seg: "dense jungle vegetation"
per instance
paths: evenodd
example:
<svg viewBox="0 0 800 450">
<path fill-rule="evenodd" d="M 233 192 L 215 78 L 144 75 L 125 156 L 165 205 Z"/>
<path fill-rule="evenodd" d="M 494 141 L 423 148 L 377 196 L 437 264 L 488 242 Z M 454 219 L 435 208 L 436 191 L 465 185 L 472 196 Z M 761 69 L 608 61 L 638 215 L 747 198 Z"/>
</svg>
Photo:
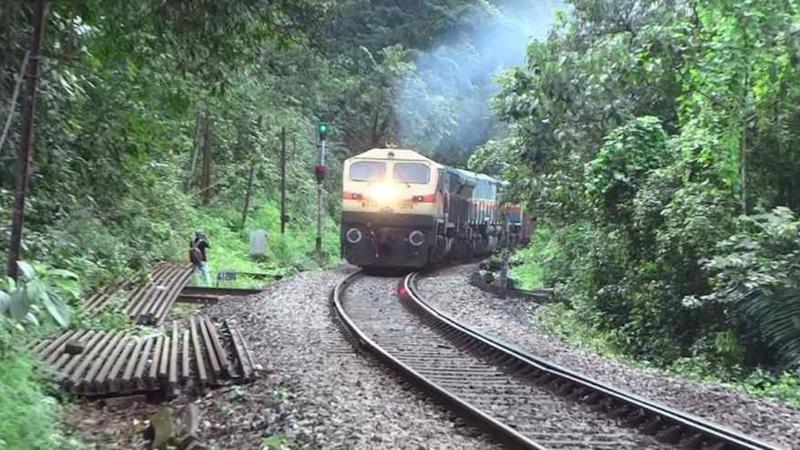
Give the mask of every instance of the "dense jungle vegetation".
<svg viewBox="0 0 800 450">
<path fill-rule="evenodd" d="M 184 259 L 193 230 L 202 227 L 212 240 L 211 268 L 253 268 L 278 274 L 319 264 L 313 256 L 315 125 L 321 119 L 332 124 L 326 204 L 325 248 L 333 263 L 338 253 L 339 162 L 349 155 L 389 143 L 417 149 L 441 161 L 495 174 L 509 180 L 511 199 L 525 201 L 540 226 L 532 245 L 518 254 L 516 273 L 532 285 L 556 286 L 560 305 L 552 308 L 553 320 L 609 345 L 625 355 L 664 366 L 739 379 L 755 375 L 767 385 L 784 371 L 789 384 L 800 362 L 800 42 L 800 3 L 796 0 L 409 0 L 198 0 L 188 1 L 52 0 L 47 13 L 36 114 L 36 138 L 23 240 L 25 267 L 19 290 L 11 281 L 0 284 L 0 447 L 33 438 L 40 448 L 70 444 L 57 430 L 48 390 L 32 377 L 32 363 L 20 349 L 30 337 L 85 320 L 80 301 L 95 288 L 161 259 Z M 19 79 L 31 36 L 32 1 L 3 0 L 0 9 L 0 254 L 6 256 L 19 134 Z M 279 136 L 282 128 L 287 134 L 290 224 L 286 236 L 279 236 Z M 270 252 L 265 261 L 251 262 L 246 255 L 248 234 L 255 227 L 269 230 Z M 250 167 L 256 182 L 249 212 L 242 212 Z"/>
<path fill-rule="evenodd" d="M 23 243 L 23 265 L 19 282 L 0 282 L 0 448 L 69 446 L 71 441 L 58 433 L 54 402 L 44 395 L 59 395 L 33 376 L 34 362 L 22 351 L 26 342 L 59 326 L 131 327 L 120 314 L 88 318 L 80 305 L 89 293 L 108 282 L 143 269 L 158 259 L 186 260 L 187 244 L 196 228 L 204 229 L 212 242 L 211 267 L 253 270 L 277 274 L 315 266 L 313 228 L 317 139 L 314 128 L 320 119 L 331 123 L 324 248 L 332 264 L 338 255 L 339 162 L 350 154 L 391 142 L 420 148 L 454 162 L 464 161 L 474 146 L 496 132 L 498 122 L 485 99 L 494 91 L 489 68 L 470 73 L 463 69 L 494 50 L 470 41 L 472 33 L 491 23 L 498 38 L 516 18 L 499 6 L 502 2 L 460 0 L 378 1 L 348 0 L 212 0 L 182 1 L 52 0 L 46 16 L 35 122 L 35 149 L 32 160 Z M 22 78 L 31 38 L 34 1 L 6 0 L 0 3 L 0 236 L 0 256 L 6 259 L 20 129 Z M 279 133 L 286 129 L 288 156 L 288 212 L 292 217 L 285 236 L 279 236 Z M 268 229 L 270 246 L 266 261 L 252 261 L 247 256 L 248 233 L 254 228 Z M 458 123 L 462 111 L 470 111 L 471 126 L 481 132 L 466 139 Z M 255 185 L 248 214 L 244 200 L 251 166 Z M 534 13 L 538 2 L 517 1 Z M 515 41 L 524 54 L 526 35 Z"/>
<path fill-rule="evenodd" d="M 510 181 L 518 198 L 526 200 L 542 226 L 532 247 L 524 252 L 525 265 L 517 269 L 530 282 L 557 286 L 564 321 L 575 319 L 624 353 L 660 364 L 741 378 L 751 374 L 754 367 L 796 371 L 800 362 L 800 71 L 800 3 L 793 1 L 575 1 L 571 16 L 563 18 L 546 39 L 529 45 L 527 63 L 501 76 L 502 91 L 493 100 L 494 109 L 509 126 L 510 135 L 486 144 L 471 160 L 472 168 L 499 171 Z M 762 381 L 764 371 L 753 375 Z"/>
</svg>

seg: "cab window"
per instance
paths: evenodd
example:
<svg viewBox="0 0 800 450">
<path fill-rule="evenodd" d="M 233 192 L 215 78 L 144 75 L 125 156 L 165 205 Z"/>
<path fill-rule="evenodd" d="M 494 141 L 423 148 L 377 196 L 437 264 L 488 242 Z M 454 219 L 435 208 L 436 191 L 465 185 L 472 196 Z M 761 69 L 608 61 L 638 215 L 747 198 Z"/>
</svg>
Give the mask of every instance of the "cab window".
<svg viewBox="0 0 800 450">
<path fill-rule="evenodd" d="M 430 180 L 430 168 L 427 164 L 419 163 L 405 163 L 399 162 L 394 164 L 393 173 L 393 177 L 395 181 L 406 183 L 419 184 L 427 184 Z"/>
<path fill-rule="evenodd" d="M 353 181 L 377 181 L 382 179 L 385 177 L 386 167 L 384 162 L 368 161 L 358 161 L 351 164 L 350 169 L 350 179 Z"/>
</svg>

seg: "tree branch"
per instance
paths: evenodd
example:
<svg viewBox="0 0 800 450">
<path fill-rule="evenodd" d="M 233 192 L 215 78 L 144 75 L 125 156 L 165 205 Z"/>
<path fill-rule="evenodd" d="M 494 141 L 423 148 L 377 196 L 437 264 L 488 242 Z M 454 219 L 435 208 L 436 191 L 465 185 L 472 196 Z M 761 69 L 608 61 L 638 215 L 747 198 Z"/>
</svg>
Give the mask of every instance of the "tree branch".
<svg viewBox="0 0 800 450">
<path fill-rule="evenodd" d="M 24 76 L 25 69 L 26 69 L 29 57 L 29 51 L 26 51 L 21 66 L 14 88 L 9 106 L 9 110 L 2 134 L 0 136 L 0 155 L 3 155 L 3 146 L 7 137 L 11 124 L 16 107 L 15 109 L 20 89 Z"/>
</svg>

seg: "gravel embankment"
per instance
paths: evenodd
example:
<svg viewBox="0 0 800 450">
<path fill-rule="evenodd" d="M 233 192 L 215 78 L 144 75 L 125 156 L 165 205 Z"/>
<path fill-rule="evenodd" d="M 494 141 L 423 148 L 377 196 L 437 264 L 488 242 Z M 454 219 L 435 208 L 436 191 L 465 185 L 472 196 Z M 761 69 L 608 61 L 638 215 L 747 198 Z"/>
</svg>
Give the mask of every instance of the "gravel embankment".
<svg viewBox="0 0 800 450">
<path fill-rule="evenodd" d="M 200 441 L 219 449 L 264 449 L 267 437 L 274 446 L 284 439 L 300 448 L 389 449 L 489 449 L 497 447 L 486 436 L 414 389 L 403 385 L 399 377 L 379 364 L 371 355 L 358 353 L 333 320 L 329 304 L 329 293 L 337 281 L 346 276 L 348 269 L 302 273 L 273 284 L 262 293 L 248 298 L 228 300 L 204 309 L 203 313 L 215 320 L 236 319 L 253 354 L 266 369 L 266 374 L 252 384 L 224 387 L 210 391 L 200 399 L 182 397 L 167 404 L 178 408 L 187 401 L 194 401 L 200 406 Z M 142 437 L 148 416 L 166 404 L 139 404 L 123 408 L 105 408 L 96 403 L 68 404 L 65 420 L 72 433 L 80 437 L 86 448 L 107 449 L 149 448 Z"/>
<path fill-rule="evenodd" d="M 382 367 L 370 356 L 357 353 L 332 319 L 328 294 L 336 282 L 346 275 L 345 270 L 304 273 L 275 284 L 262 294 L 244 300 L 220 303 L 205 311 L 213 318 L 237 318 L 253 353 L 271 369 L 271 375 L 241 389 L 221 393 L 203 402 L 202 408 L 208 422 L 206 439 L 213 439 L 224 449 L 262 448 L 264 437 L 279 433 L 305 448 L 487 448 L 492 446 L 479 432 L 463 423 L 441 407 L 428 401 L 415 391 L 402 388 L 398 377 Z"/>
<path fill-rule="evenodd" d="M 529 301 L 518 299 L 500 299 L 467 284 L 469 273 L 477 268 L 474 264 L 446 269 L 420 281 L 419 286 L 422 295 L 432 305 L 479 330 L 584 374 L 643 396 L 760 438 L 784 448 L 800 448 L 800 410 L 773 400 L 752 397 L 727 387 L 677 378 L 653 369 L 632 367 L 563 343 L 532 327 L 530 319 L 537 307 Z"/>
</svg>

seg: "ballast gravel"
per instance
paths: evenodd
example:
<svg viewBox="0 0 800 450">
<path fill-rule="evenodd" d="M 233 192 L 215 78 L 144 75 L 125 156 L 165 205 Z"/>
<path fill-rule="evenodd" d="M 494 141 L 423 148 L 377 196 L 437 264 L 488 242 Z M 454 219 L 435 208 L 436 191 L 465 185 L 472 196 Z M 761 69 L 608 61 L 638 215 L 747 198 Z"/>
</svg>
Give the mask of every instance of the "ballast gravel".
<svg viewBox="0 0 800 450">
<path fill-rule="evenodd" d="M 260 294 L 244 299 L 224 301 L 206 309 L 204 313 L 215 319 L 237 319 L 251 350 L 267 371 L 267 375 L 252 384 L 213 392 L 200 401 L 203 418 L 202 439 L 223 449 L 262 449 L 266 442 L 276 446 L 290 442 L 302 448 L 389 449 L 485 449 L 496 447 L 487 437 L 412 388 L 405 387 L 398 376 L 381 366 L 372 356 L 358 353 L 332 318 L 329 294 L 335 283 L 345 277 L 350 269 L 302 273 L 274 284 Z"/>
<path fill-rule="evenodd" d="M 442 270 L 420 280 L 418 286 L 424 299 L 437 309 L 478 330 L 583 374 L 642 396 L 759 438 L 781 448 L 800 448 L 800 408 L 791 407 L 770 399 L 752 397 L 728 387 L 678 378 L 654 369 L 635 367 L 609 359 L 559 341 L 551 336 L 534 328 L 531 320 L 538 306 L 530 300 L 510 298 L 502 299 L 469 285 L 468 277 L 477 267 L 471 264 Z"/>
<path fill-rule="evenodd" d="M 452 341 L 433 328 L 398 300 L 396 293 L 397 280 L 380 277 L 365 277 L 355 281 L 347 290 L 341 299 L 345 310 L 355 326 L 391 355 L 456 396 L 465 399 L 485 413 L 546 448 L 561 449 L 667 449 L 650 436 L 627 427 L 585 405 L 558 397 L 545 388 L 512 376 L 491 357 L 482 356 L 454 345 Z"/>
</svg>

